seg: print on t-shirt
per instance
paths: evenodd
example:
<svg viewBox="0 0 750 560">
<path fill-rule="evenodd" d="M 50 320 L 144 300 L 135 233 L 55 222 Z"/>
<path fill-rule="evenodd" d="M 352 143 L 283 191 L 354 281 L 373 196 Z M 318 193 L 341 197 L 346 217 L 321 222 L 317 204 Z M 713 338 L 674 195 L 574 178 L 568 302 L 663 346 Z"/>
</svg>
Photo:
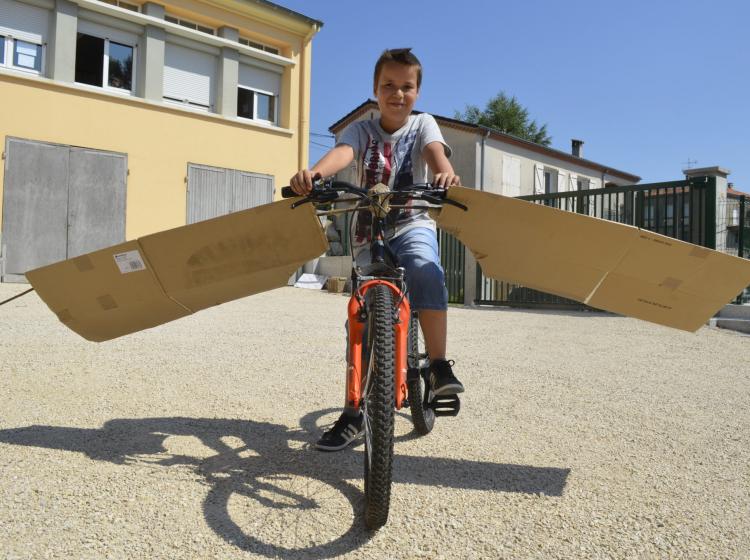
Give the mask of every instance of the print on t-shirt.
<svg viewBox="0 0 750 560">
<path fill-rule="evenodd" d="M 371 134 L 368 134 L 367 146 L 362 155 L 362 167 L 365 177 L 364 183 L 368 189 L 379 183 L 389 185 L 394 191 L 413 184 L 412 153 L 417 138 L 418 130 L 411 130 L 400 137 L 395 143 L 395 149 L 391 142 L 381 142 Z M 363 242 L 368 238 L 371 221 L 370 212 L 360 212 L 357 221 L 355 237 L 357 243 Z M 411 210 L 396 210 L 390 212 L 387 220 L 390 225 L 411 215 Z M 395 177 L 392 175 L 396 169 Z"/>
</svg>

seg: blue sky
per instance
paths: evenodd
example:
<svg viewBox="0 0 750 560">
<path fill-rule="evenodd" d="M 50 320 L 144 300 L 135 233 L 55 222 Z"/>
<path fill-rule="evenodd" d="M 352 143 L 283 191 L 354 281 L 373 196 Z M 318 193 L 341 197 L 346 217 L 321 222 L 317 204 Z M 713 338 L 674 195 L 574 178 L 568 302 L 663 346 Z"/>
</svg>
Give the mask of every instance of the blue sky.
<svg viewBox="0 0 750 560">
<path fill-rule="evenodd" d="M 372 95 L 372 67 L 383 48 L 412 47 L 424 66 L 424 81 L 416 109 L 450 117 L 467 104 L 481 105 L 501 90 L 518 98 L 536 121 L 547 124 L 553 148 L 570 151 L 570 138 L 584 139 L 584 157 L 641 176 L 642 183 L 680 179 L 689 159 L 693 168 L 718 165 L 732 170 L 729 179 L 737 189 L 750 193 L 750 15 L 750 0 L 681 1 L 527 0 L 522 2 L 467 0 L 460 2 L 409 0 L 381 0 L 371 3 L 344 0 L 275 0 L 279 4 L 324 22 L 324 26 L 313 41 L 311 132 L 326 134 L 330 125 Z M 313 135 L 310 153 L 311 163 L 321 157 L 331 140 Z"/>
</svg>

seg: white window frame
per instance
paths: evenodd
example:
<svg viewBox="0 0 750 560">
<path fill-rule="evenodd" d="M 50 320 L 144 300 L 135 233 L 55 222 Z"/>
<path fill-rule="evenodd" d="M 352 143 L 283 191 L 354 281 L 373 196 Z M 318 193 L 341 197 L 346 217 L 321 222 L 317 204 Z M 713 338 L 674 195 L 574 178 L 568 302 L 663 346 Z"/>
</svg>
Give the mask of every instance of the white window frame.
<svg viewBox="0 0 750 560">
<path fill-rule="evenodd" d="M 0 67 L 12 69 L 12 70 L 38 76 L 43 75 L 45 70 L 46 48 L 45 44 L 16 37 L 10 34 L 5 35 L 0 34 L 0 42 L 2 42 L 4 47 L 3 57 L 0 61 Z M 23 66 L 18 66 L 14 64 L 15 46 L 17 41 L 40 47 L 40 70 L 33 69 Z"/>
<path fill-rule="evenodd" d="M 240 116 L 238 114 L 238 118 L 244 120 L 277 126 L 279 109 L 279 95 L 269 91 L 238 84 L 237 88 L 253 92 L 253 117 L 251 118 Z M 258 97 L 257 94 L 261 94 L 269 96 L 274 100 L 274 113 L 272 121 L 258 118 L 258 105 L 257 101 Z"/>
<path fill-rule="evenodd" d="M 253 48 L 267 52 L 277 55 L 281 54 L 279 48 L 275 47 L 244 37 L 239 37 L 238 42 L 243 45 L 248 47 Z"/>
<path fill-rule="evenodd" d="M 216 35 L 216 30 L 208 26 L 189 20 L 188 20 L 166 13 L 164 17 L 165 21 L 202 33 L 209 35 Z"/>
<path fill-rule="evenodd" d="M 84 87 L 89 87 L 98 89 L 102 89 L 106 91 L 131 96 L 135 94 L 137 75 L 137 45 L 132 45 L 119 41 L 110 41 L 109 38 L 83 31 L 78 31 L 78 33 L 105 40 L 104 41 L 102 86 L 95 85 L 78 82 L 75 83 Z M 108 82 L 109 74 L 109 52 L 110 42 L 129 47 L 133 49 L 131 88 L 130 90 L 110 86 Z"/>
<path fill-rule="evenodd" d="M 99 0 L 104 3 L 115 6 L 135 12 L 141 12 L 141 6 L 132 2 L 123 1 L 117 0 Z"/>
</svg>

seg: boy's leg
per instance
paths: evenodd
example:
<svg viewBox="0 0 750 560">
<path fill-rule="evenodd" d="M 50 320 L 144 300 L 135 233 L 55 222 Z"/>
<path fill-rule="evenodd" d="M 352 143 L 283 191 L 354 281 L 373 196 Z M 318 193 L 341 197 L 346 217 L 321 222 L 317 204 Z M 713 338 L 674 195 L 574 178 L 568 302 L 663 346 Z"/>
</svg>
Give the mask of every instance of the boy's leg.
<svg viewBox="0 0 750 560">
<path fill-rule="evenodd" d="M 431 360 L 445 359 L 446 350 L 447 328 L 447 311 L 427 309 L 421 309 L 419 312 L 419 319 L 425 341 L 426 348 Z"/>
<path fill-rule="evenodd" d="M 345 448 L 363 434 L 363 418 L 360 410 L 356 408 L 348 406 L 348 402 L 347 395 L 345 395 L 345 407 L 338 419 L 330 429 L 326 431 L 316 443 L 316 448 L 323 451 L 339 451 Z M 346 339 L 346 363 L 349 363 L 348 355 L 349 353 L 349 338 L 348 319 L 345 323 Z"/>
<path fill-rule="evenodd" d="M 435 395 L 455 394 L 465 390 L 452 371 L 452 362 L 445 360 L 447 333 L 447 290 L 445 286 L 444 272 L 440 262 L 436 233 L 428 228 L 414 228 L 393 239 L 390 244 L 400 263 L 406 269 L 406 280 L 409 290 L 409 297 L 412 308 L 418 310 L 427 352 L 430 360 L 432 390 Z"/>
</svg>

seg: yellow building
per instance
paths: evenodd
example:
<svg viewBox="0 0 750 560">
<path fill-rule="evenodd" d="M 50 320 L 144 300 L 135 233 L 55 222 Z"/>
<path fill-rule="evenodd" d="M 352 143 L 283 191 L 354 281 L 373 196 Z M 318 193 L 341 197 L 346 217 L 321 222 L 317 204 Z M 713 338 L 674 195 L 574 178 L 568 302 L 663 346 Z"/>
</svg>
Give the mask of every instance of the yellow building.
<svg viewBox="0 0 750 560">
<path fill-rule="evenodd" d="M 1 230 L 0 273 L 4 281 L 22 281 L 24 271 L 136 237 L 271 201 L 294 172 L 308 165 L 311 40 L 323 23 L 264 0 L 170 0 L 166 3 L 113 0 L 0 0 L 0 135 L 3 141 L 4 172 L 0 177 Z"/>
</svg>

